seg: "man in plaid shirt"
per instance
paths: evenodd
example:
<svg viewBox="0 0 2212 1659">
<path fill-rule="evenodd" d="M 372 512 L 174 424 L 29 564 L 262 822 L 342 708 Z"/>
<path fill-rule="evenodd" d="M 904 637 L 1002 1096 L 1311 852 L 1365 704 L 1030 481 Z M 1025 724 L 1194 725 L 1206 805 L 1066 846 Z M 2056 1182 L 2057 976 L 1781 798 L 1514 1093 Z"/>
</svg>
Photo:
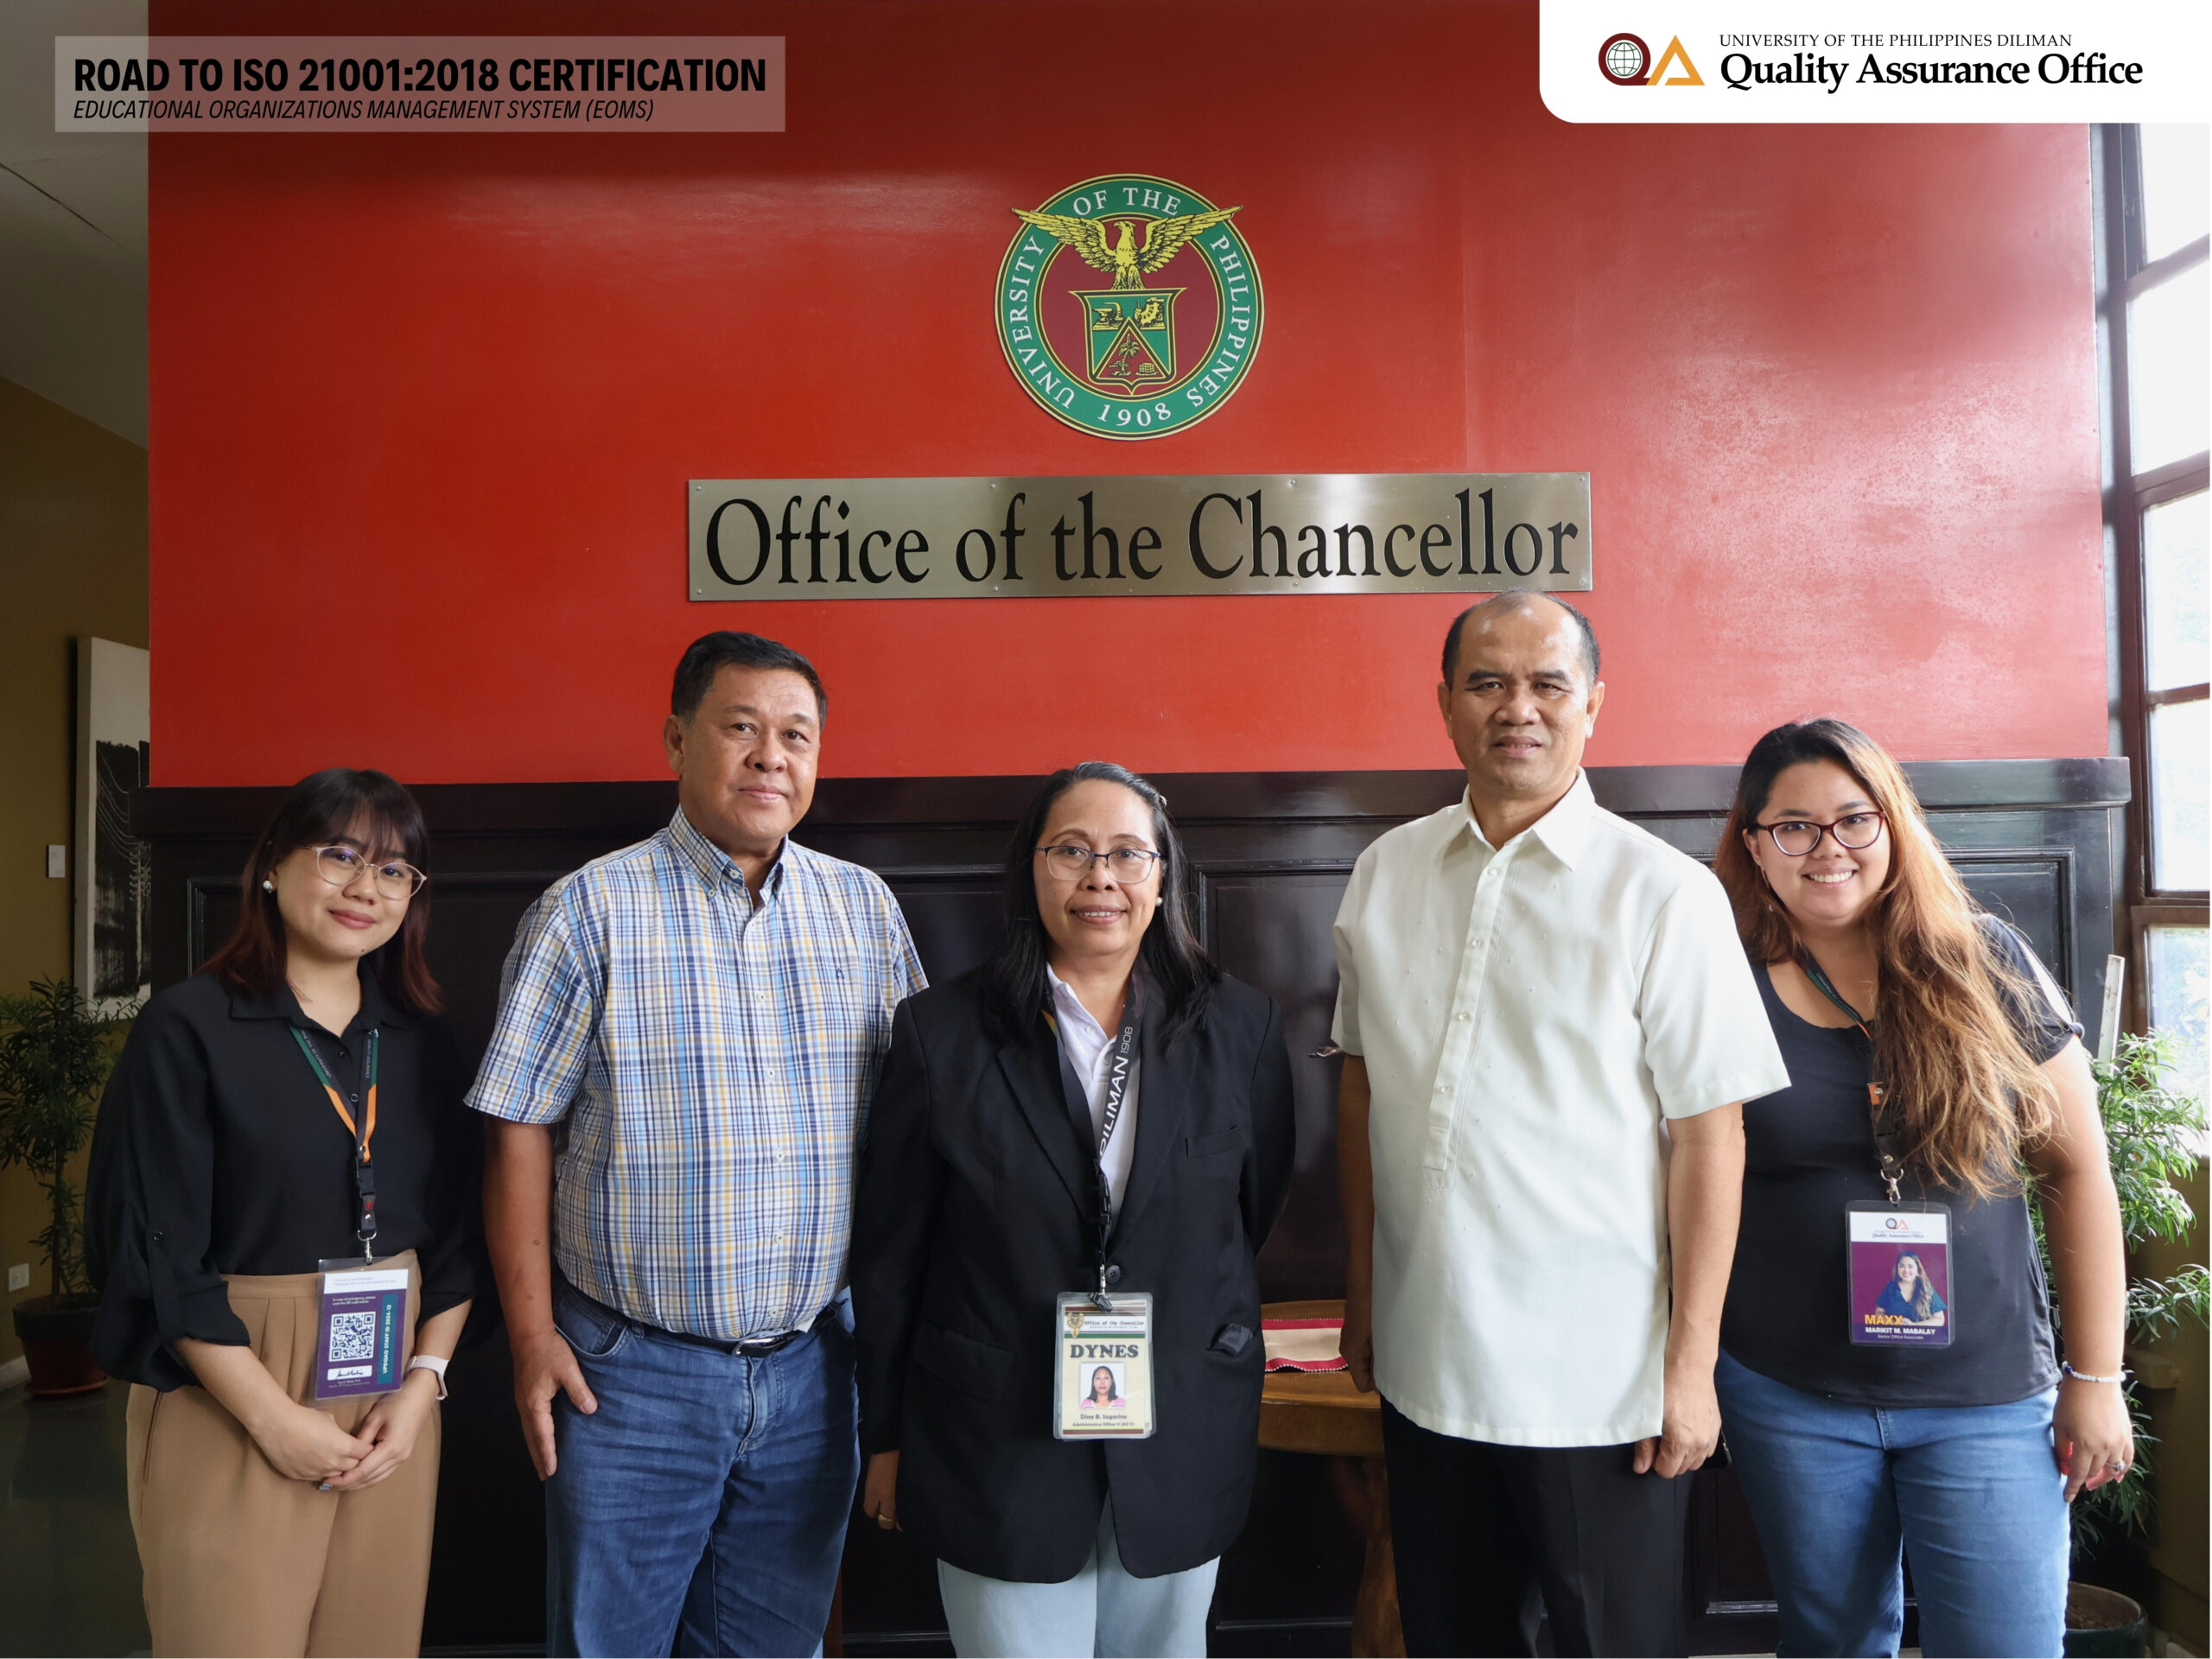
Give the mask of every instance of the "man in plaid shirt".
<svg viewBox="0 0 2212 1659">
<path fill-rule="evenodd" d="M 826 701 L 815 669 L 795 651 L 754 635 L 721 632 L 696 640 L 678 664 L 664 736 L 680 808 L 666 830 L 556 881 L 525 915 L 505 965 L 499 1021 L 468 1103 L 492 1120 L 486 1191 L 487 1229 L 512 1350 L 518 1408 L 548 1500 L 548 1652 L 554 1654 L 806 1654 L 818 1647 L 830 1606 L 859 1464 L 847 1262 L 856 1149 L 896 1004 L 925 982 L 899 906 L 878 877 L 787 838 L 810 804 Z"/>
</svg>

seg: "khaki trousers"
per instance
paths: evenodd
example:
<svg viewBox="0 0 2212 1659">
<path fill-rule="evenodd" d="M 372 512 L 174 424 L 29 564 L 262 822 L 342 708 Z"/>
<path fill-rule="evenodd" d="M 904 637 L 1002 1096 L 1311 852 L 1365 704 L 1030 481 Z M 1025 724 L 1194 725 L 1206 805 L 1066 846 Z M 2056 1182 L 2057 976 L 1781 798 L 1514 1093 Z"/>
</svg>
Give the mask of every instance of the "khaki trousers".
<svg viewBox="0 0 2212 1659">
<path fill-rule="evenodd" d="M 419 1649 L 436 1495 L 441 1424 L 434 1412 L 412 1455 L 381 1484 L 357 1493 L 335 1493 L 278 1475 L 238 1421 L 200 1387 L 162 1392 L 135 1385 L 128 1406 L 128 1503 L 143 1570 L 144 1599 L 156 1656 L 415 1656 Z M 227 1278 L 231 1305 L 245 1325 L 251 1350 L 292 1399 L 311 1406 L 319 1327 L 321 1274 Z M 369 1414 L 377 1396 L 358 1396 L 322 1405 L 349 1433 Z M 409 1268 L 410 1316 L 420 1309 L 420 1274 L 412 1251 L 380 1264 Z M 412 1357 L 412 1317 L 404 1351 Z"/>
</svg>

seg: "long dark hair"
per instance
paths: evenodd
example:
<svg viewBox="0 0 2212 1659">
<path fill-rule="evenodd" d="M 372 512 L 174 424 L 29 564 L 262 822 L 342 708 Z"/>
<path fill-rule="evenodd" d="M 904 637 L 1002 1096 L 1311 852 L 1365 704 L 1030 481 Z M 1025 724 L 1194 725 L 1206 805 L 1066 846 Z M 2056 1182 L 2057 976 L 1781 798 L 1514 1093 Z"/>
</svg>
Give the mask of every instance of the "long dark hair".
<svg viewBox="0 0 2212 1659">
<path fill-rule="evenodd" d="M 1933 1316 L 1933 1288 L 1925 1262 L 1916 1250 L 1901 1250 L 1893 1267 L 1892 1287 L 1899 1281 L 1903 1263 L 1908 1258 L 1913 1261 L 1916 1270 L 1914 1293 L 1910 1301 L 1915 1319 L 1925 1321 Z M 1901 1294 L 1899 1300 L 1905 1300 Z"/>
<path fill-rule="evenodd" d="M 203 966 L 234 989 L 273 998 L 285 983 L 286 942 L 276 896 L 261 887 L 274 868 L 293 851 L 352 836 L 365 838 L 364 852 L 399 853 L 426 874 L 431 868 L 429 839 L 420 807 L 405 787 L 383 772 L 331 766 L 299 780 L 280 803 L 242 872 L 240 918 L 230 938 Z M 427 884 L 414 895 L 396 936 L 364 958 L 390 996 L 415 1013 L 435 1014 L 442 1008 L 442 996 L 425 959 L 431 887 Z"/>
<path fill-rule="evenodd" d="M 1117 764 L 1088 760 L 1051 774 L 1032 800 L 1007 842 L 1003 890 L 1003 926 L 1000 942 L 980 971 L 997 1015 L 1011 1036 L 1026 1035 L 1046 1002 L 1049 938 L 1036 899 L 1033 856 L 1052 807 L 1063 793 L 1079 782 L 1104 781 L 1128 789 L 1151 809 L 1154 848 L 1161 854 L 1158 907 L 1140 945 L 1139 960 L 1160 996 L 1167 1037 L 1172 1041 L 1201 1020 L 1222 973 L 1201 949 L 1192 924 L 1190 887 L 1185 852 L 1168 813 L 1166 798 L 1153 784 Z"/>
<path fill-rule="evenodd" d="M 1779 727 L 1763 735 L 1746 759 L 1713 866 L 1732 902 L 1739 934 L 1752 961 L 1768 964 L 1792 958 L 1798 943 L 1788 912 L 1745 848 L 1781 772 L 1804 762 L 1832 761 L 1854 778 L 1884 816 L 1891 843 L 1888 874 L 1865 918 L 1880 965 L 1875 1039 L 1878 1064 L 1904 1120 L 1910 1160 L 1945 1184 L 1985 1198 L 2015 1189 L 2014 1167 L 2024 1149 L 2049 1137 L 2056 1121 L 2056 1092 L 2025 1050 L 2006 1014 L 2005 997 L 2039 1002 L 2041 988 L 2022 983 L 1991 950 L 1982 930 L 1992 924 L 1970 896 L 1927 824 L 1903 768 L 1870 736 L 1840 719 L 1824 717 Z"/>
</svg>

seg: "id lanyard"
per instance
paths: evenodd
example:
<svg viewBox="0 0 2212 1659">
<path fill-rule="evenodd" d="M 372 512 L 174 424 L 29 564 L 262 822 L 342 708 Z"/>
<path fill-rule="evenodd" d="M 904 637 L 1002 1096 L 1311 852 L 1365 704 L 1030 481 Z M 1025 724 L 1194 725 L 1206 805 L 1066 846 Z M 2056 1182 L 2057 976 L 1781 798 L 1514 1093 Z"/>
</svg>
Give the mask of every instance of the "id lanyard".
<svg viewBox="0 0 2212 1659">
<path fill-rule="evenodd" d="M 363 1072 L 365 1084 L 362 1114 L 357 1121 L 308 1034 L 295 1026 L 290 1031 L 327 1093 L 331 1104 L 354 1141 L 353 1175 L 357 1198 L 356 1237 L 361 1242 L 364 1263 L 373 1263 L 373 1242 L 378 1229 L 371 1145 L 377 1125 L 377 1088 L 379 1031 L 372 1027 L 366 1034 Z"/>
<path fill-rule="evenodd" d="M 1097 1137 L 1096 1160 L 1100 1210 L 1096 1255 L 1096 1284 L 1090 1300 L 1101 1309 L 1110 1313 L 1115 1306 L 1107 1294 L 1108 1246 L 1114 1219 L 1114 1207 L 1105 1167 L 1107 1148 L 1125 1105 L 1128 1086 L 1135 1071 L 1138 1036 L 1137 991 L 1132 982 L 1127 1009 L 1111 1050 L 1105 1103 Z M 1048 1007 L 1045 1018 L 1058 1039 L 1058 1023 Z M 1072 1083 L 1075 1078 L 1071 1066 L 1064 1074 Z"/>
<path fill-rule="evenodd" d="M 1885 1085 L 1877 1078 L 1871 1078 L 1866 1085 L 1869 1101 L 1869 1121 L 1879 1169 L 1891 1205 L 1902 1203 L 1899 1182 L 1904 1172 L 1904 1138 L 1897 1132 L 1894 1115 L 1887 1100 Z M 1796 952 L 1796 963 L 1810 982 L 1832 1004 L 1851 1019 L 1868 1044 L 1871 1056 L 1875 1041 L 1866 1018 L 1842 996 L 1811 955 L 1801 944 Z"/>
<path fill-rule="evenodd" d="M 1880 1199 L 1854 1200 L 1845 1205 L 1848 1339 L 1853 1346 L 1889 1348 L 1929 1346 L 1948 1348 L 1955 1341 L 1957 1310 L 1951 1299 L 1957 1287 L 1950 1278 L 1951 1213 L 1944 1204 L 1904 1200 L 1899 1184 L 1904 1171 L 1904 1138 L 1896 1129 L 1894 1106 L 1880 1080 L 1867 1083 L 1870 1124 L 1881 1175 L 1887 1188 L 1887 1205 Z M 1800 969 L 1818 990 L 1853 1020 L 1872 1047 L 1873 1039 L 1866 1020 L 1840 994 L 1802 944 L 1795 957 Z M 1910 1283 L 1919 1287 L 1916 1300 L 1908 1302 L 1898 1287 Z M 1914 1267 L 1912 1280 L 1904 1278 L 1904 1262 L 1910 1258 Z"/>
<path fill-rule="evenodd" d="M 1095 1165 L 1098 1186 L 1099 1211 L 1095 1278 L 1090 1290 L 1062 1294 L 1055 1301 L 1054 1436 L 1063 1440 L 1150 1438 L 1156 1426 L 1150 1351 L 1154 1299 L 1144 1291 L 1109 1295 L 1108 1247 L 1116 1214 L 1105 1165 L 1108 1148 L 1128 1100 L 1137 1063 L 1138 992 L 1133 982 L 1124 1016 L 1109 1052 L 1105 1098 L 1098 1128 Z M 1087 1099 L 1063 1046 L 1060 1071 L 1071 1110 L 1087 1113 Z M 1047 1008 L 1046 1018 L 1058 1036 L 1058 1024 Z M 1108 1381 L 1102 1397 L 1098 1388 L 1102 1376 Z"/>
</svg>

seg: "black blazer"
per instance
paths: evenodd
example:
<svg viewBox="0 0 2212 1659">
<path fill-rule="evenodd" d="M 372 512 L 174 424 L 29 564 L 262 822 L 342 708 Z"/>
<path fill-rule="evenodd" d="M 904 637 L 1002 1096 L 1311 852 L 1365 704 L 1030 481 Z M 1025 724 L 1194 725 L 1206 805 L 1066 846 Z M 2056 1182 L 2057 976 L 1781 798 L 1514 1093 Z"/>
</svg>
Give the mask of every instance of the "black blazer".
<svg viewBox="0 0 2212 1659">
<path fill-rule="evenodd" d="M 958 1567 L 1005 1581 L 1064 1582 L 1084 1567 L 1109 1493 L 1121 1559 L 1133 1575 L 1149 1578 L 1198 1566 L 1221 1554 L 1243 1530 L 1253 1485 L 1264 1359 L 1255 1259 L 1286 1197 L 1296 1139 L 1292 1089 L 1281 1013 L 1271 998 L 1231 978 L 1217 987 L 1205 1020 L 1166 1046 L 1148 1020 L 1140 1046 L 1135 1149 L 1108 1252 L 1118 1290 L 1154 1295 L 1156 1434 L 1135 1443 L 1060 1442 L 1052 1434 L 1054 1299 L 1096 1284 L 1098 1202 L 1095 1137 L 1064 1089 L 1056 1038 L 1040 1014 L 1024 1037 L 1012 1039 L 989 1019 L 976 975 L 910 997 L 896 1011 L 890 1054 L 875 1093 L 858 1191 L 852 1273 L 864 1453 L 900 1450 L 897 1518 L 919 1547 Z"/>
</svg>

